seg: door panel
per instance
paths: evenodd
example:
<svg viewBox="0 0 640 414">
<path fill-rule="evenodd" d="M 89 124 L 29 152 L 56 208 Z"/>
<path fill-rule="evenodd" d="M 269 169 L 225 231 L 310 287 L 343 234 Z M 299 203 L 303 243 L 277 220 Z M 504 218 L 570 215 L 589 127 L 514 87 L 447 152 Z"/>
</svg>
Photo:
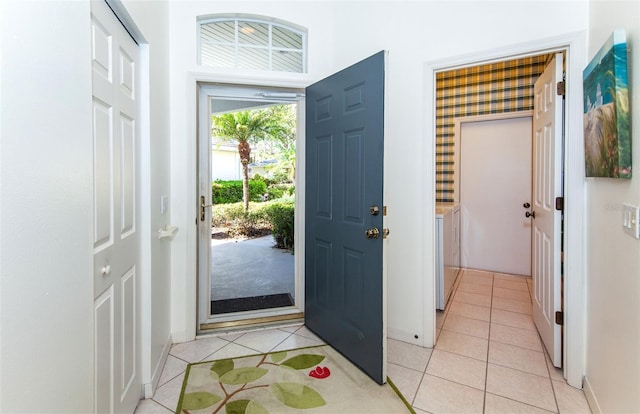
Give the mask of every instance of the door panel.
<svg viewBox="0 0 640 414">
<path fill-rule="evenodd" d="M 112 226 L 112 211 L 111 174 L 110 174 L 112 162 L 111 149 L 113 145 L 112 128 L 112 108 L 94 97 L 93 106 L 93 129 L 94 151 L 94 247 L 95 251 L 101 250 L 111 245 L 113 241 L 111 230 Z"/>
<path fill-rule="evenodd" d="M 533 177 L 532 210 L 536 214 L 531 218 L 533 229 L 532 252 L 532 270 L 534 294 L 533 301 L 533 318 L 544 344 L 555 366 L 560 367 L 562 363 L 561 344 L 561 325 L 555 323 L 555 311 L 561 311 L 561 226 L 562 212 L 555 209 L 555 199 L 562 196 L 562 130 L 563 100 L 556 93 L 556 83 L 562 80 L 563 63 L 561 54 L 557 54 L 536 83 L 534 89 L 533 154 Z"/>
<path fill-rule="evenodd" d="M 383 266 L 382 216 L 383 204 L 383 171 L 384 83 L 385 52 L 381 52 L 307 88 L 306 131 L 306 201 L 305 221 L 306 241 L 305 272 L 306 282 L 305 319 L 307 326 L 379 383 L 386 382 L 385 361 Z M 365 230 L 376 227 L 381 235 L 376 239 L 365 237 Z M 376 215 L 369 214 L 369 206 L 378 206 L 380 213 Z"/>
<path fill-rule="evenodd" d="M 532 121 L 529 115 L 518 117 L 475 121 L 460 123 L 460 183 L 462 267 L 529 276 L 531 271 L 531 221 L 524 216 L 523 203 L 529 202 L 531 197 Z"/>
<path fill-rule="evenodd" d="M 92 68 L 94 166 L 94 247 L 95 355 L 95 412 L 133 412 L 140 397 L 141 380 L 139 370 L 138 278 L 137 269 L 139 238 L 136 225 L 138 191 L 137 186 L 138 108 L 136 88 L 139 83 L 137 63 L 139 54 L 138 47 L 104 1 L 92 1 L 91 6 L 91 17 L 93 53 Z"/>
<path fill-rule="evenodd" d="M 94 385 L 95 401 L 94 405 L 96 413 L 109 413 L 114 412 L 113 405 L 113 377 L 114 363 L 113 359 L 114 341 L 113 287 L 109 287 L 94 303 L 94 336 L 95 380 Z"/>
</svg>

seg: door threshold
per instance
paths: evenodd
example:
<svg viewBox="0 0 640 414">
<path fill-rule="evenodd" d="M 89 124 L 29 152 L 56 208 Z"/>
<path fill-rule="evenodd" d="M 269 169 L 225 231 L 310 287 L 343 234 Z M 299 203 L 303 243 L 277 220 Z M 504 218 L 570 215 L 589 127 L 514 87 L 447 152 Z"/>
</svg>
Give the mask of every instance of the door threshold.
<svg viewBox="0 0 640 414">
<path fill-rule="evenodd" d="M 249 318 L 237 320 L 216 322 L 202 323 L 199 326 L 198 334 L 212 333 L 212 331 L 220 332 L 221 331 L 239 329 L 237 328 L 247 329 L 279 324 L 285 322 L 289 323 L 294 322 L 304 322 L 304 312 L 296 312 L 285 314 L 275 315 L 260 317 Z"/>
</svg>

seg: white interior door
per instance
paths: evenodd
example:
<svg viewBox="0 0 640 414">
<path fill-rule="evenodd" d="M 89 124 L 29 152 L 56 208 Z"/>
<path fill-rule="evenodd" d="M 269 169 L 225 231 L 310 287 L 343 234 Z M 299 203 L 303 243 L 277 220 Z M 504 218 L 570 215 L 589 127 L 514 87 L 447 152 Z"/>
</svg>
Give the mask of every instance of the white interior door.
<svg viewBox="0 0 640 414">
<path fill-rule="evenodd" d="M 460 167 L 459 188 L 461 223 L 460 235 L 462 267 L 520 275 L 531 275 L 531 222 L 524 215 L 523 204 L 531 200 L 531 117 L 529 113 L 500 119 L 493 117 L 460 123 L 459 129 Z"/>
<path fill-rule="evenodd" d="M 95 413 L 133 413 L 140 397 L 141 379 L 139 369 L 139 305 L 138 256 L 139 238 L 137 225 L 139 192 L 137 185 L 138 121 L 139 49 L 104 1 L 97 0 L 91 2 L 92 71 L 94 165 L 94 296 L 95 303 L 94 360 Z"/>
<path fill-rule="evenodd" d="M 532 215 L 531 219 L 533 227 L 532 239 L 532 270 L 534 294 L 533 303 L 533 313 L 534 321 L 554 365 L 560 367 L 562 362 L 561 345 L 561 325 L 556 322 L 555 314 L 561 310 L 561 211 L 556 209 L 556 198 L 562 196 L 562 160 L 563 136 L 562 132 L 563 98 L 557 95 L 556 84 L 562 80 L 563 62 L 562 54 L 557 54 L 536 83 L 534 95 L 533 146 L 533 174 Z"/>
</svg>

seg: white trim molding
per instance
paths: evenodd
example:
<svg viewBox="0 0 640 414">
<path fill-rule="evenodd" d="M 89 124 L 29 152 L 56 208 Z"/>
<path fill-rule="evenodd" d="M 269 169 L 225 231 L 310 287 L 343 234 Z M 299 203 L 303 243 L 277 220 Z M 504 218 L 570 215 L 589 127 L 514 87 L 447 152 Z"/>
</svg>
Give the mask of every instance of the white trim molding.
<svg viewBox="0 0 640 414">
<path fill-rule="evenodd" d="M 425 110 L 424 141 L 432 144 L 424 146 L 423 157 L 425 164 L 423 202 L 426 218 L 435 211 L 435 180 L 428 177 L 435 178 L 435 77 L 438 72 L 529 56 L 566 50 L 566 80 L 567 84 L 565 114 L 565 169 L 564 186 L 565 206 L 564 217 L 565 229 L 563 237 L 564 249 L 564 307 L 565 315 L 563 335 L 564 375 L 569 385 L 580 389 L 585 371 L 585 290 L 584 251 L 585 195 L 582 114 L 582 69 L 586 63 L 586 32 L 577 32 L 564 35 L 466 55 L 424 63 L 424 100 Z M 435 257 L 433 251 L 426 251 L 423 259 L 424 285 L 424 320 L 425 346 L 435 345 Z M 424 220 L 424 234 L 435 242 L 435 233 L 432 220 Z"/>
<path fill-rule="evenodd" d="M 196 304 L 197 292 L 197 240 L 198 234 L 197 227 L 194 223 L 198 209 L 197 196 L 197 117 L 198 83 L 216 83 L 255 86 L 301 89 L 313 83 L 307 75 L 295 74 L 275 74 L 261 77 L 238 75 L 231 75 L 211 72 L 194 71 L 186 73 L 186 104 L 185 108 L 187 120 L 182 150 L 184 150 L 184 158 L 180 160 L 182 168 L 185 172 L 183 179 L 182 186 L 174 196 L 176 200 L 184 200 L 185 208 L 188 213 L 182 217 L 176 217 L 177 225 L 183 229 L 184 243 L 174 244 L 173 256 L 180 260 L 172 260 L 172 308 L 179 311 L 172 313 L 172 335 L 175 343 L 195 340 L 198 320 Z M 297 285 L 299 295 L 301 287 Z M 303 190 L 300 194 L 304 195 Z"/>
</svg>

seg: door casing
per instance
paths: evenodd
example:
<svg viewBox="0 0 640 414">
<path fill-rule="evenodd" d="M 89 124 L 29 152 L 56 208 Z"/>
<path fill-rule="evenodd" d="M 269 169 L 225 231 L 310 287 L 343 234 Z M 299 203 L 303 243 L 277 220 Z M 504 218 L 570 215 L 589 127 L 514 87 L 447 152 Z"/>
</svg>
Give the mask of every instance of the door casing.
<svg viewBox="0 0 640 414">
<path fill-rule="evenodd" d="M 435 345 L 435 235 L 433 219 L 435 212 L 435 182 L 430 178 L 435 176 L 435 140 L 427 137 L 435 137 L 435 79 L 438 72 L 544 53 L 566 51 L 566 107 L 564 133 L 566 137 L 564 150 L 565 175 L 564 179 L 565 197 L 565 231 L 563 235 L 564 253 L 564 296 L 565 316 L 563 338 L 565 360 L 564 375 L 570 385 L 581 389 L 584 374 L 585 332 L 584 326 L 585 318 L 584 231 L 584 163 L 582 141 L 582 118 L 583 104 L 581 99 L 582 81 L 582 69 L 586 63 L 586 38 L 582 31 L 561 36 L 484 51 L 470 55 L 460 56 L 424 63 L 424 101 L 429 103 L 425 109 L 425 141 L 432 144 L 423 146 L 424 176 L 428 178 L 423 183 L 423 203 L 425 210 L 423 225 L 425 237 L 432 245 L 426 244 L 424 250 L 423 271 L 425 275 L 424 294 L 424 346 Z"/>
<path fill-rule="evenodd" d="M 231 326 L 235 323 L 247 319 L 255 319 L 267 317 L 278 317 L 300 313 L 304 306 L 304 254 L 295 254 L 295 303 L 297 310 L 288 310 L 270 309 L 261 311 L 243 312 L 236 314 L 205 318 L 209 313 L 208 300 L 204 300 L 206 288 L 210 290 L 210 280 L 201 276 L 205 272 L 209 272 L 210 263 L 205 256 L 210 245 L 203 246 L 200 239 L 204 240 L 204 235 L 200 234 L 202 226 L 198 214 L 198 227 L 196 245 L 198 246 L 197 269 L 198 299 L 197 332 L 201 329 L 202 325 L 223 322 Z M 210 198 L 210 185 L 207 190 L 200 188 L 210 175 L 210 135 L 211 125 L 209 99 L 216 94 L 216 89 L 227 90 L 232 94 L 234 87 L 256 89 L 266 89 L 279 88 L 281 92 L 293 92 L 302 93 L 303 88 L 287 87 L 264 83 L 254 84 L 237 82 L 209 82 L 197 81 L 198 99 L 198 129 L 197 133 L 198 159 L 196 165 L 197 183 L 196 188 L 198 196 L 205 195 L 208 205 Z M 304 155 L 304 133 L 305 129 L 304 112 L 305 100 L 303 96 L 295 101 L 298 106 L 297 110 L 296 155 L 296 169 L 295 186 L 296 190 L 295 205 L 295 235 L 294 250 L 298 252 L 304 251 L 304 209 L 303 204 L 305 175 L 303 169 L 299 168 L 299 163 Z M 206 220 L 210 221 L 210 212 Z"/>
</svg>

